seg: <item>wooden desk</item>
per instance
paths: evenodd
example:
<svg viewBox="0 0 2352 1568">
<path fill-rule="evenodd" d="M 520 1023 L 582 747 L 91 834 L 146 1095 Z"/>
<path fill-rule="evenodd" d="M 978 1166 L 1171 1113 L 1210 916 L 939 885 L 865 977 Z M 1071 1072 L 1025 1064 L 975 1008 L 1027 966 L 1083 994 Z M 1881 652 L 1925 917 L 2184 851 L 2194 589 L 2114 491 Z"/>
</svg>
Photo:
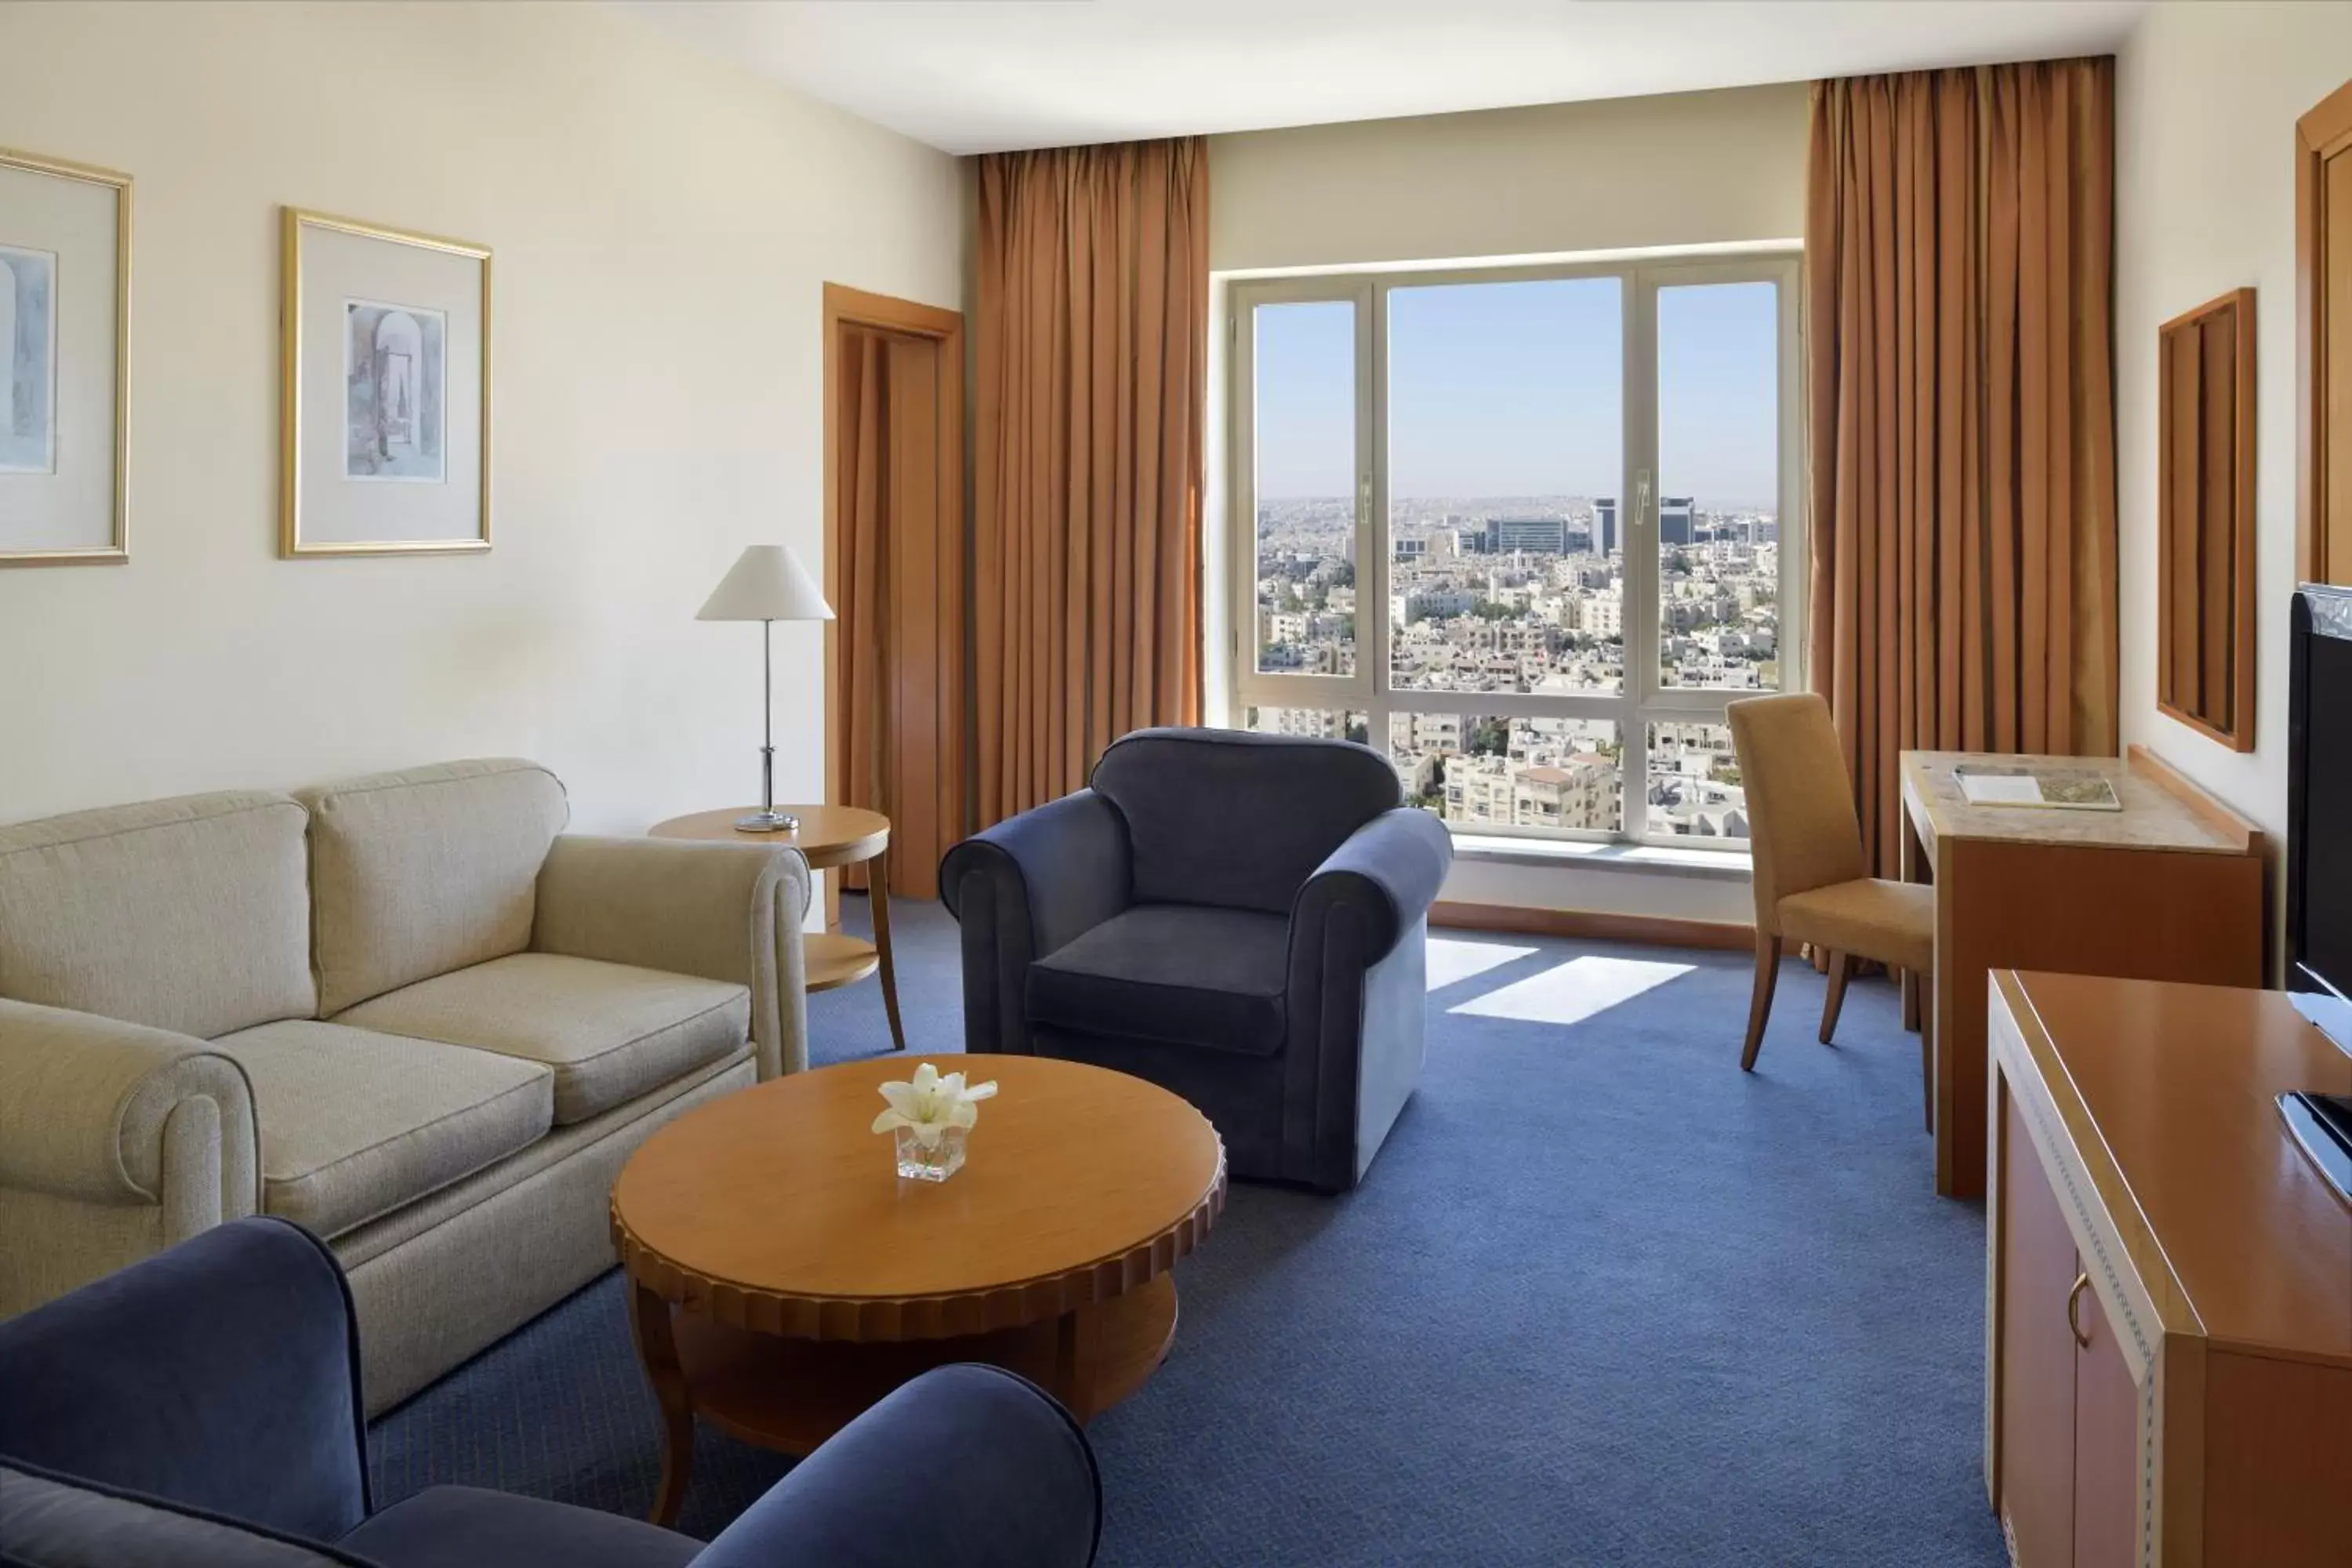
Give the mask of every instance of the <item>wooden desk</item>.
<svg viewBox="0 0 2352 1568">
<path fill-rule="evenodd" d="M 1936 1184 L 1939 1194 L 1969 1197 L 1983 1191 L 1986 1142 L 1986 1009 L 1990 969 L 2018 968 L 2252 987 L 2263 984 L 2266 911 L 2262 833 L 2139 747 L 2126 759 L 1985 757 L 1962 752 L 1904 752 L 1900 762 L 1906 830 L 1902 837 L 1902 875 L 1937 887 L 1934 999 Z M 2116 783 L 2123 811 L 1970 805 L 1951 775 L 1954 767 L 1974 761 L 2103 771 Z"/>
<path fill-rule="evenodd" d="M 2302 1018 L 2283 993 L 2002 971 L 1992 976 L 1985 1464 L 1989 1494 L 2021 1568 L 2339 1568 L 2352 1558 L 2345 1512 L 2352 1468 L 2352 1212 L 2305 1158 L 2276 1113 L 2274 1095 L 2293 1089 L 2352 1094 L 2352 1058 Z"/>
</svg>

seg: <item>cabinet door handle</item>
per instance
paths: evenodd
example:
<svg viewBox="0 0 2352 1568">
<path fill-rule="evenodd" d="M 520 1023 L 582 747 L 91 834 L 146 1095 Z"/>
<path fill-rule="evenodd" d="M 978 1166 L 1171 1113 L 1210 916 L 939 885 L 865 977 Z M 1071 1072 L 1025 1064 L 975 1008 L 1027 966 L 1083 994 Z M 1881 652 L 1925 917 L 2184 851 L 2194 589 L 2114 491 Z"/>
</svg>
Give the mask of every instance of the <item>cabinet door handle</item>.
<svg viewBox="0 0 2352 1568">
<path fill-rule="evenodd" d="M 2069 1328 L 2079 1347 L 2088 1349 L 2090 1339 L 2082 1327 L 2079 1315 L 2079 1304 L 2081 1294 L 2090 1283 L 2090 1278 L 2086 1271 L 2079 1274 L 2070 1289 L 2066 1300 L 2066 1316 Z"/>
</svg>

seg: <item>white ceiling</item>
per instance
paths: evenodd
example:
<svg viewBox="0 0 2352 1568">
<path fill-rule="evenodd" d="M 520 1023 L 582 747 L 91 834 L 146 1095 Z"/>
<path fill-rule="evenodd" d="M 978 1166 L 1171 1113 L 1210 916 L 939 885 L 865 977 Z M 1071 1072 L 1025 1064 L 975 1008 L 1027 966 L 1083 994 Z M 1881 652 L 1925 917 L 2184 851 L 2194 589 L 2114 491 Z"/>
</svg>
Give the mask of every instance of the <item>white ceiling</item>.
<svg viewBox="0 0 2352 1568">
<path fill-rule="evenodd" d="M 1698 89 L 1937 66 L 2112 52 L 2150 0 L 616 0 L 668 31 L 814 97 L 954 153 L 1291 126 Z"/>
</svg>

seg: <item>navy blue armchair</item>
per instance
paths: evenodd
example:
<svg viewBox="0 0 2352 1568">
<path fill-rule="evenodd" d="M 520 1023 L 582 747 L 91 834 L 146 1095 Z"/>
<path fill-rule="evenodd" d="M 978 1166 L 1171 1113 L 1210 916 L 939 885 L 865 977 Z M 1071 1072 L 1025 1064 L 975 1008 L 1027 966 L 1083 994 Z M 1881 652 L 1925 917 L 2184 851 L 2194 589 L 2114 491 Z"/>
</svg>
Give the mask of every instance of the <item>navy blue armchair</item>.
<svg viewBox="0 0 2352 1568">
<path fill-rule="evenodd" d="M 1013 818 L 954 847 L 941 863 L 941 895 L 961 925 L 967 1049 L 1078 1059 L 1146 1078 L 1184 1097 L 1208 1116 L 1224 1139 L 1233 1174 L 1343 1192 L 1360 1181 L 1411 1093 L 1423 1060 L 1426 916 L 1451 863 L 1450 835 L 1433 816 L 1404 805 L 1397 775 L 1381 753 L 1350 742 L 1196 729 L 1150 729 L 1127 735 L 1105 751 L 1087 789 Z"/>
<path fill-rule="evenodd" d="M 643 1521 L 558 1503 L 463 1487 L 435 1487 L 375 1513 L 369 1496 L 355 1327 L 343 1276 L 327 1247 L 286 1221 L 255 1217 L 223 1226 L 0 1326 L 0 1561 L 45 1568 L 104 1563 L 253 1568 L 334 1563 L 398 1568 L 895 1568 L 906 1563 L 1000 1568 L 1089 1564 L 1100 1525 L 1098 1479 L 1084 1434 L 1053 1399 L 1013 1374 L 976 1364 L 940 1368 L 904 1385 L 793 1468 L 709 1546 Z"/>
</svg>

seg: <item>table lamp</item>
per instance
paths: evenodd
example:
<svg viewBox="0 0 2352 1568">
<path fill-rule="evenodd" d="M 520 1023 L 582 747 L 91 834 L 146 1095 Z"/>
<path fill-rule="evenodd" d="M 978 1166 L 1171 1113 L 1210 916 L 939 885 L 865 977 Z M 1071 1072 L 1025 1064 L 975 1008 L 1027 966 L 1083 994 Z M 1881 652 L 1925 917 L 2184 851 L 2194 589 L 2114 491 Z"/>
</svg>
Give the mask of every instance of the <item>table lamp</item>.
<svg viewBox="0 0 2352 1568">
<path fill-rule="evenodd" d="M 763 673 L 761 810 L 736 821 L 736 830 L 747 833 L 789 832 L 800 826 L 796 816 L 775 810 L 773 778 L 772 625 L 776 621 L 830 621 L 835 617 L 814 582 L 789 546 L 755 544 L 746 549 L 698 612 L 698 621 L 759 621 L 762 626 Z"/>
</svg>

